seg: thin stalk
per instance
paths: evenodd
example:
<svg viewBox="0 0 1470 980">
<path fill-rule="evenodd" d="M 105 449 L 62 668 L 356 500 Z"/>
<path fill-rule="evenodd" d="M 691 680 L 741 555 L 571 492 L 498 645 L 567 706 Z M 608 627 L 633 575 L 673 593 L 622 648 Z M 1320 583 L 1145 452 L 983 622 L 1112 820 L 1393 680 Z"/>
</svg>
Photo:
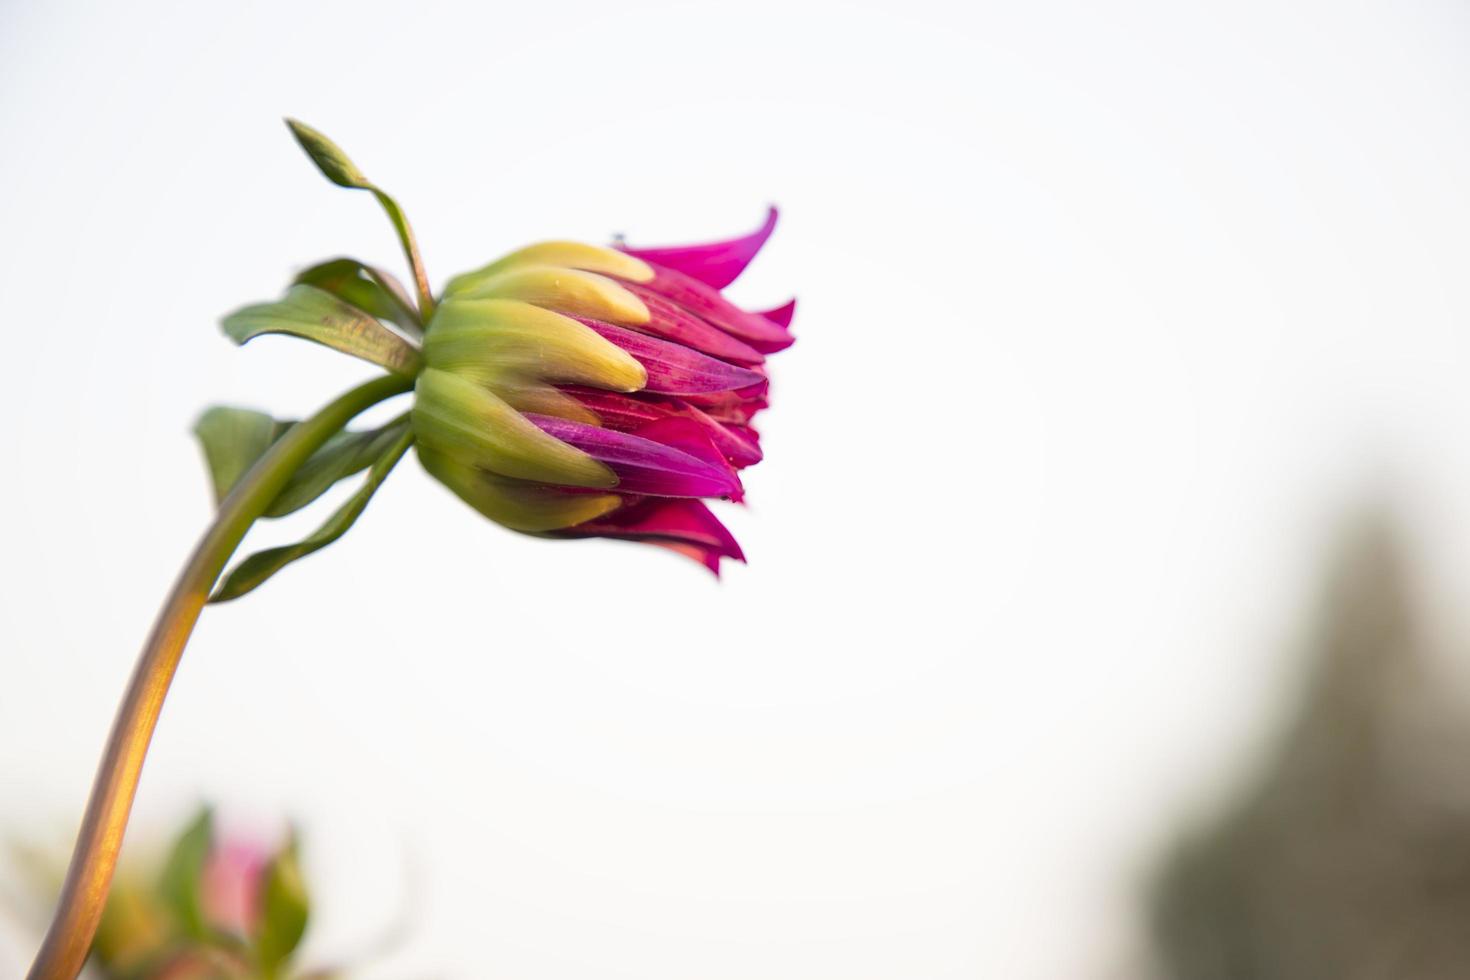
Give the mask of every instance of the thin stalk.
<svg viewBox="0 0 1470 980">
<path fill-rule="evenodd" d="M 310 418 L 291 427 L 246 474 L 220 504 L 216 517 L 182 570 L 141 653 L 115 719 L 93 786 L 52 923 L 30 970 L 27 980 L 74 980 L 84 964 L 103 911 L 146 753 L 168 689 L 187 641 L 215 583 L 240 541 L 307 457 L 366 408 L 411 388 L 410 379 L 392 376 L 375 379 L 345 393 Z"/>
<path fill-rule="evenodd" d="M 426 328 L 435 313 L 435 304 L 424 265 L 415 236 L 401 208 L 393 198 L 373 185 L 367 184 L 387 214 L 398 236 L 413 278 L 418 299 L 420 319 Z"/>
</svg>

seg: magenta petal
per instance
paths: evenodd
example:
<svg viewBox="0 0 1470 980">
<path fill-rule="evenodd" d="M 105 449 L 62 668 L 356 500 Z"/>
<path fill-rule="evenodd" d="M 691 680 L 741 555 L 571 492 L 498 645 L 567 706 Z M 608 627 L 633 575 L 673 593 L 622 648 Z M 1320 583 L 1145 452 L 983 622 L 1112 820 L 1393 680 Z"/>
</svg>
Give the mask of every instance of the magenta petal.
<svg viewBox="0 0 1470 980">
<path fill-rule="evenodd" d="M 738 501 L 743 500 L 743 491 L 736 470 L 715 444 L 708 431 L 692 418 L 669 417 L 657 420 L 636 429 L 633 434 L 687 454 L 714 468 L 724 471 L 737 490 L 727 495 L 730 499 Z"/>
<path fill-rule="evenodd" d="M 702 502 L 694 500 L 648 500 L 635 503 L 598 520 L 572 528 L 568 533 L 579 536 L 600 536 L 641 541 L 666 547 L 700 561 L 718 577 L 721 558 L 730 558 L 742 562 L 746 560 L 736 540 Z"/>
<path fill-rule="evenodd" d="M 730 240 L 699 245 L 644 249 L 622 248 L 625 252 L 645 261 L 678 271 L 716 289 L 721 289 L 733 282 L 748 265 L 772 234 L 779 218 L 776 207 L 770 207 L 765 221 L 761 228 L 751 234 Z"/>
<path fill-rule="evenodd" d="M 583 323 L 631 355 L 643 365 L 648 375 L 644 391 L 668 394 L 707 393 L 744 388 L 764 381 L 764 376 L 754 371 L 733 365 L 678 344 L 595 320 L 578 318 Z"/>
<path fill-rule="evenodd" d="M 682 400 L 696 407 L 722 423 L 747 423 L 768 406 L 768 402 L 764 394 L 748 397 L 737 391 L 683 396 Z"/>
<path fill-rule="evenodd" d="M 562 390 L 571 394 L 597 415 L 604 425 L 622 431 L 631 431 L 656 420 L 678 414 L 681 409 L 679 405 L 662 400 L 655 400 L 579 386 L 562 386 Z"/>
<path fill-rule="evenodd" d="M 763 458 L 756 433 L 747 425 L 719 421 L 683 400 L 650 399 L 639 395 L 627 395 L 579 387 L 567 387 L 568 391 L 597 415 L 604 425 L 622 431 L 636 431 L 649 423 L 666 418 L 686 418 L 699 425 L 716 449 L 738 470 L 756 464 Z"/>
<path fill-rule="evenodd" d="M 713 573 L 717 579 L 721 577 L 720 560 L 723 554 L 709 546 L 682 541 L 676 539 L 642 538 L 643 542 L 663 548 L 692 559 L 702 564 Z"/>
<path fill-rule="evenodd" d="M 637 327 L 640 331 L 659 336 L 733 363 L 745 365 L 756 365 L 764 362 L 764 355 L 753 347 L 674 303 L 650 288 L 634 283 L 621 283 L 641 299 L 650 311 L 650 322 Z"/>
<path fill-rule="evenodd" d="M 680 306 L 761 352 L 770 353 L 790 346 L 795 340 L 785 327 L 761 315 L 744 311 L 728 301 L 716 290 L 680 272 L 661 266 L 654 266 L 655 278 L 644 287 Z"/>
<path fill-rule="evenodd" d="M 699 411 L 699 415 L 710 420 L 711 425 L 716 426 L 721 436 L 714 439 L 717 446 L 738 469 L 760 462 L 764 457 L 759 442 L 759 433 L 749 425 L 729 424 L 720 423 Z"/>
<path fill-rule="evenodd" d="M 759 411 L 769 407 L 768 394 L 769 382 L 764 380 L 759 383 L 737 391 L 685 395 L 680 399 L 699 408 L 721 422 L 749 423 Z"/>
<path fill-rule="evenodd" d="M 527 413 L 525 417 L 547 433 L 581 450 L 611 468 L 619 478 L 617 489 L 629 493 L 679 497 L 739 497 L 742 493 L 740 482 L 733 469 L 711 448 L 707 450 L 708 438 L 701 447 L 683 431 L 673 434 L 661 427 L 676 420 L 653 423 L 640 429 L 640 434 L 625 433 L 553 417 Z"/>
<path fill-rule="evenodd" d="M 755 430 L 746 425 L 727 425 L 719 422 L 696 408 L 689 407 L 693 418 L 702 425 L 707 427 L 707 433 L 715 446 L 737 470 L 759 463 L 764 457 Z"/>
<path fill-rule="evenodd" d="M 785 304 L 758 314 L 784 328 L 789 328 L 792 322 L 798 301 L 794 298 Z"/>
</svg>

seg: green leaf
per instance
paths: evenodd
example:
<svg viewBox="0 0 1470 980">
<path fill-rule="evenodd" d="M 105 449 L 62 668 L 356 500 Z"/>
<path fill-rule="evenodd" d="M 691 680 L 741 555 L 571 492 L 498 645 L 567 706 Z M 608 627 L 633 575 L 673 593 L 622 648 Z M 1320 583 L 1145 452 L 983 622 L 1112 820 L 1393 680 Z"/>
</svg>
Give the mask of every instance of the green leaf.
<svg viewBox="0 0 1470 980">
<path fill-rule="evenodd" d="M 281 517 L 307 506 L 339 481 L 365 469 L 385 453 L 409 426 L 407 415 L 379 428 L 362 431 L 343 431 L 335 435 L 320 449 L 314 453 L 297 469 L 281 492 L 264 512 L 265 517 Z"/>
<path fill-rule="evenodd" d="M 202 899 L 203 871 L 213 845 L 213 822 L 211 809 L 204 807 L 175 842 L 159 882 L 159 893 L 175 917 L 181 929 L 188 935 L 196 939 L 207 939 L 210 935 L 210 928 L 204 914 Z"/>
<path fill-rule="evenodd" d="M 216 503 L 223 500 L 229 491 L 269 447 L 292 423 L 277 421 L 265 413 L 242 408 L 216 406 L 207 410 L 196 422 L 194 431 L 202 446 L 213 487 Z"/>
<path fill-rule="evenodd" d="M 396 324 L 414 338 L 422 337 L 423 327 L 417 308 L 401 283 L 389 273 L 351 258 L 344 257 L 326 261 L 310 267 L 298 274 L 294 282 L 315 286 L 374 316 Z"/>
<path fill-rule="evenodd" d="M 335 542 L 353 525 L 385 478 L 413 442 L 413 431 L 406 427 L 395 440 L 373 464 L 362 487 L 322 524 L 316 532 L 296 544 L 274 548 L 251 555 L 235 566 L 212 596 L 209 602 L 222 602 L 242 596 L 260 585 L 287 565 Z"/>
<path fill-rule="evenodd" d="M 304 934 L 309 917 L 309 899 L 300 868 L 297 843 L 294 833 L 289 843 L 272 860 L 266 870 L 262 894 L 262 920 L 254 943 L 257 962 L 264 977 L 276 976 L 280 967 L 295 950 Z"/>
<path fill-rule="evenodd" d="M 298 284 L 291 287 L 281 301 L 245 307 L 227 316 L 222 323 L 225 333 L 239 345 L 261 335 L 274 333 L 298 336 L 363 359 L 393 372 L 411 377 L 419 371 L 421 359 L 418 349 L 369 314 L 314 286 Z"/>
<path fill-rule="evenodd" d="M 365 469 L 387 449 L 410 423 L 405 415 L 381 427 L 367 430 L 344 430 L 334 435 L 293 473 L 277 497 L 262 515 L 274 518 L 290 514 L 313 502 L 336 483 Z M 224 497 L 271 445 L 296 423 L 274 419 L 261 411 L 216 405 L 206 411 L 194 428 L 203 446 L 210 472 L 217 504 Z"/>
</svg>

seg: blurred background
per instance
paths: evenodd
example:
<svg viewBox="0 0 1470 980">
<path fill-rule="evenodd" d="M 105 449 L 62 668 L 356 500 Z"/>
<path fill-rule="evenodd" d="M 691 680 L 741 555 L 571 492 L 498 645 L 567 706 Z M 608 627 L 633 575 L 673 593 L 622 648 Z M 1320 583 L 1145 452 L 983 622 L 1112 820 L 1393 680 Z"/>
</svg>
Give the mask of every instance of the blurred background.
<svg viewBox="0 0 1470 980">
<path fill-rule="evenodd" d="M 355 974 L 367 977 L 742 979 L 1444 977 L 1470 974 L 1470 949 L 1452 926 L 1470 911 L 1470 780 L 1463 771 L 1470 626 L 1470 9 L 1462 3 L 911 3 L 205 4 L 0 1 L 0 291 L 6 307 L 5 459 L 0 497 L 0 838 L 66 850 L 132 657 L 212 505 L 190 425 L 214 401 L 306 413 L 366 373 L 333 353 L 270 337 L 237 351 L 217 331 L 221 313 L 278 294 L 295 268 L 341 253 L 399 268 L 393 234 L 368 198 L 329 187 L 279 123 L 289 113 L 327 132 L 406 207 L 436 283 L 527 241 L 553 237 L 673 244 L 746 232 L 777 202 L 783 224 L 731 295 L 756 307 L 799 296 L 795 347 L 775 360 L 763 464 L 747 474 L 748 507 L 721 509 L 751 560 L 716 582 L 678 556 L 608 541 L 546 544 L 492 527 L 407 464 L 348 537 L 239 602 L 206 611 L 164 713 L 134 815 L 135 837 L 165 839 L 208 800 L 223 820 L 269 839 L 294 820 L 315 902 L 302 960 L 338 963 L 392 931 L 405 937 Z M 16 896 L 0 917 L 0 976 L 19 973 L 34 947 L 36 911 Z M 256 543 L 294 540 L 320 516 L 266 526 Z"/>
</svg>

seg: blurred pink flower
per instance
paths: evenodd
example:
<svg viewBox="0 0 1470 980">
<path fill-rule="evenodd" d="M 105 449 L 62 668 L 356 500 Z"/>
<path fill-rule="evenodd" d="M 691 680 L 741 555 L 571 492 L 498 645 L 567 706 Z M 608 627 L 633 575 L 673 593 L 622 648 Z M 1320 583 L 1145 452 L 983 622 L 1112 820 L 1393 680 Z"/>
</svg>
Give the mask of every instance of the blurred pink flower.
<svg viewBox="0 0 1470 980">
<path fill-rule="evenodd" d="M 262 891 L 271 856 L 267 849 L 254 842 L 228 839 L 217 844 L 208 856 L 202 872 L 201 903 L 206 921 L 215 928 L 238 936 L 253 936 L 258 929 L 262 914 Z"/>
</svg>

